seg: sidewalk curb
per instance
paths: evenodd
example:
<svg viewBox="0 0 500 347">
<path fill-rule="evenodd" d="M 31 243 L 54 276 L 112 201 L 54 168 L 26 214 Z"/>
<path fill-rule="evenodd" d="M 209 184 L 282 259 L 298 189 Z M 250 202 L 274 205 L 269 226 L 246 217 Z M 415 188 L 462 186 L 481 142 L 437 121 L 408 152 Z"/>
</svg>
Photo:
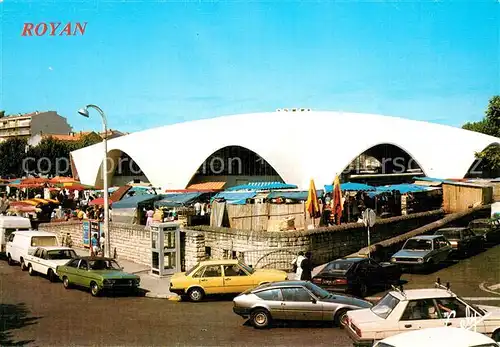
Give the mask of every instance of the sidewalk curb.
<svg viewBox="0 0 500 347">
<path fill-rule="evenodd" d="M 172 293 L 167 294 L 163 294 L 157 293 L 147 292 L 145 295 L 145 297 L 150 298 L 162 299 L 166 299 L 172 301 L 180 301 L 181 299 L 179 295 Z"/>
</svg>

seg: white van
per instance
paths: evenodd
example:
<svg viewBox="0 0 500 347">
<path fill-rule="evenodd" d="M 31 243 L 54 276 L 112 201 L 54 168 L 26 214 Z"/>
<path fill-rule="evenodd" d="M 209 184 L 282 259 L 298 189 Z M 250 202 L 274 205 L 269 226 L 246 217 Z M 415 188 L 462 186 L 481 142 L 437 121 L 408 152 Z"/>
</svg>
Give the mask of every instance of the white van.
<svg viewBox="0 0 500 347">
<path fill-rule="evenodd" d="M 12 232 L 16 231 L 20 231 L 29 230 L 32 228 L 30 219 L 22 217 L 16 216 L 0 216 L 0 251 L 5 253 L 6 241 Z"/>
<path fill-rule="evenodd" d="M 18 231 L 11 233 L 7 241 L 6 248 L 6 253 L 9 265 L 13 265 L 15 263 L 20 263 L 22 269 L 26 271 L 26 267 L 24 260 L 27 254 L 33 252 L 37 247 L 50 246 L 59 246 L 59 241 L 55 233 L 40 231 L 31 230 L 27 231 Z"/>
</svg>

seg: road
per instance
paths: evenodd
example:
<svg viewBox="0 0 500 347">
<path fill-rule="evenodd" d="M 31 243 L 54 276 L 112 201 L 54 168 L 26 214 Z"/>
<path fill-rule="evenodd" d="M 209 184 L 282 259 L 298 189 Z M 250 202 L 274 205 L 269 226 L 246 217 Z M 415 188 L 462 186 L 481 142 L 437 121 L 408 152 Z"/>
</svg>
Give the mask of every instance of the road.
<svg viewBox="0 0 500 347">
<path fill-rule="evenodd" d="M 31 277 L 17 266 L 11 268 L 4 261 L 0 261 L 0 286 L 1 300 L 0 345 L 4 346 L 13 344 L 32 346 L 106 345 L 135 346 L 153 345 L 164 346 L 302 346 L 306 345 L 347 347 L 352 345 L 347 335 L 343 330 L 326 325 L 282 325 L 268 330 L 260 331 L 244 324 L 244 320 L 232 312 L 232 302 L 228 300 L 218 300 L 201 303 L 175 302 L 167 300 L 135 297 L 111 297 L 93 298 L 85 291 L 76 289 L 65 290 L 61 283 L 50 283 L 47 279 L 40 277 Z"/>
</svg>

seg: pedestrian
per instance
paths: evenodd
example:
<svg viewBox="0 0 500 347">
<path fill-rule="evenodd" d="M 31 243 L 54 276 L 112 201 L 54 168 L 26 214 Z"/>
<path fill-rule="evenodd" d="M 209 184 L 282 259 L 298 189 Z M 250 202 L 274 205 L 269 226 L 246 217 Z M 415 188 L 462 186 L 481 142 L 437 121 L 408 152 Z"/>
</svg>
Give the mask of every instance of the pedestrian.
<svg viewBox="0 0 500 347">
<path fill-rule="evenodd" d="M 71 248 L 73 245 L 73 243 L 70 233 L 67 233 L 66 235 L 65 242 L 64 246 Z"/>
<path fill-rule="evenodd" d="M 105 233 L 103 232 L 101 233 L 101 237 L 100 241 L 101 239 L 100 245 L 101 243 L 101 251 L 103 256 L 104 256 L 105 248 Z"/>
<path fill-rule="evenodd" d="M 154 218 L 153 220 L 154 214 L 154 212 L 152 208 L 149 208 L 146 212 L 146 225 L 145 229 L 150 230 L 151 224 L 153 224 Z"/>
<path fill-rule="evenodd" d="M 3 194 L 0 203 L 0 214 L 2 215 L 6 215 L 7 212 L 10 207 L 10 204 L 6 196 L 4 195 Z"/>
<path fill-rule="evenodd" d="M 309 281 L 312 279 L 312 262 L 311 260 L 312 256 L 311 252 L 306 252 L 305 257 L 302 261 L 300 265 L 302 269 L 300 280 Z"/>
<path fill-rule="evenodd" d="M 98 256 L 97 255 L 99 251 L 99 242 L 97 238 L 97 234 L 94 233 L 91 240 L 92 252 L 94 256 Z"/>
<path fill-rule="evenodd" d="M 304 252 L 300 251 L 298 254 L 298 255 L 291 263 L 293 267 L 293 272 L 295 272 L 295 279 L 297 280 L 301 280 L 302 270 L 301 264 L 304 259 L 305 259 L 304 254 Z"/>
</svg>

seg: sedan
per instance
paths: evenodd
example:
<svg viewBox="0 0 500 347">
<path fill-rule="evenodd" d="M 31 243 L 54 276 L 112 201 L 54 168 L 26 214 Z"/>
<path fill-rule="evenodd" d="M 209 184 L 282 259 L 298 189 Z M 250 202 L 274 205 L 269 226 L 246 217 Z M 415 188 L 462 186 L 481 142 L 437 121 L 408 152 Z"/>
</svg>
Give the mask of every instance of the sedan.
<svg viewBox="0 0 500 347">
<path fill-rule="evenodd" d="M 250 322 L 255 328 L 260 329 L 269 327 L 273 320 L 322 321 L 332 321 L 337 326 L 345 326 L 348 311 L 373 307 L 370 302 L 350 296 L 331 293 L 307 281 L 286 281 L 266 284 L 242 293 L 233 300 L 234 305 L 233 311 L 244 318 L 250 318 Z"/>
<path fill-rule="evenodd" d="M 56 271 L 63 284 L 66 289 L 70 289 L 73 285 L 90 289 L 92 296 L 98 296 L 103 291 L 116 291 L 121 290 L 136 293 L 139 287 L 140 278 L 136 275 L 123 272 L 122 269 L 114 259 L 99 257 L 80 257 L 72 260 L 63 266 L 57 266 Z"/>
<path fill-rule="evenodd" d="M 496 244 L 500 242 L 500 219 L 477 219 L 470 222 L 468 226 L 470 230 L 472 230 L 475 234 L 479 235 L 483 235 L 485 241 L 489 244 Z"/>
<path fill-rule="evenodd" d="M 355 294 L 363 297 L 367 296 L 371 289 L 379 288 L 384 290 L 393 284 L 399 284 L 402 272 L 398 265 L 387 263 L 379 263 L 370 258 L 352 257 L 354 258 L 344 258 L 335 260 L 327 264 L 317 275 L 313 277 L 312 282 L 329 291 L 336 291 Z"/>
<path fill-rule="evenodd" d="M 446 228 L 440 229 L 435 232 L 435 235 L 443 235 L 450 243 L 454 253 L 458 255 L 463 256 L 473 254 L 478 252 L 484 249 L 485 241 L 484 237 L 481 235 L 477 235 L 467 227 L 457 227 L 453 228 Z"/>
</svg>

